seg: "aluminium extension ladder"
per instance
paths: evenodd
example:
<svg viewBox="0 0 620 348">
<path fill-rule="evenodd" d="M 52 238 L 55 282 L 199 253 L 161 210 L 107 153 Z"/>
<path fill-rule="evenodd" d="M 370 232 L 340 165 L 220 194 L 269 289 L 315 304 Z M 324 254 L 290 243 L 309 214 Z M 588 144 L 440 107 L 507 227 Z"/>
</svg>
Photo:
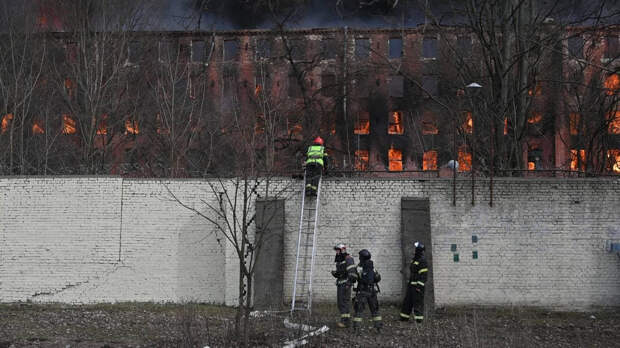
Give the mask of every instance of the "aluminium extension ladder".
<svg viewBox="0 0 620 348">
<path fill-rule="evenodd" d="M 322 179 L 322 175 L 320 176 L 317 188 L 316 197 L 306 197 L 305 192 L 306 178 L 307 172 L 304 172 L 304 186 L 302 190 L 301 209 L 297 247 L 291 311 L 291 315 L 296 311 L 304 310 L 310 313 L 312 301 L 312 280 L 315 256 L 318 216 Z"/>
</svg>

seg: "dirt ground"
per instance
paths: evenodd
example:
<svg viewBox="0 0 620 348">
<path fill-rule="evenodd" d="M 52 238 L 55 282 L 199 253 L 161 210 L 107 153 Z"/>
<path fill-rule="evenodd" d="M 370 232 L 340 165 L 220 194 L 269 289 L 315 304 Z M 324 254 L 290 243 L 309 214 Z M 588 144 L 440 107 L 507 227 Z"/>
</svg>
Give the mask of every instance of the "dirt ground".
<svg viewBox="0 0 620 348">
<path fill-rule="evenodd" d="M 311 318 L 295 318 L 318 329 L 327 324 L 329 331 L 309 338 L 306 347 L 556 347 L 605 347 L 620 346 L 620 308 L 614 308 L 572 313 L 547 311 L 538 309 L 502 308 L 456 308 L 438 309 L 427 315 L 427 320 L 422 324 L 398 321 L 398 309 L 394 304 L 381 307 L 384 326 L 379 334 L 368 320 L 364 321 L 361 332 L 356 334 L 350 329 L 336 328 L 337 312 L 335 305 L 316 305 Z M 227 347 L 240 345 L 235 341 L 234 326 L 235 309 L 226 307 L 202 304 L 164 305 L 148 303 L 132 303 L 97 305 L 47 305 L 21 303 L 17 304 L 0 304 L 0 348 L 11 347 Z M 263 313 L 252 319 L 251 347 L 281 347 L 288 341 L 303 336 L 303 331 L 285 328 L 283 323 L 288 314 Z"/>
</svg>

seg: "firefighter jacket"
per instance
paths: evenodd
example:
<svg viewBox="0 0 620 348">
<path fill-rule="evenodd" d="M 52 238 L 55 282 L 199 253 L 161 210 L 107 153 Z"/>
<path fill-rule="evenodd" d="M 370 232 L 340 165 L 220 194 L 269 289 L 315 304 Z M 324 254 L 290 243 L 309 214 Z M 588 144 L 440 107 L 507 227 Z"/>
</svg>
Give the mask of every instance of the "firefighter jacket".
<svg viewBox="0 0 620 348">
<path fill-rule="evenodd" d="M 376 285 L 374 265 L 372 260 L 367 260 L 360 263 L 357 268 L 359 280 L 357 288 L 358 291 L 364 291 L 371 292 L 375 291 L 375 283 Z"/>
<path fill-rule="evenodd" d="M 336 271 L 332 271 L 332 275 L 337 278 L 336 283 L 338 285 L 348 284 L 349 285 L 357 280 L 358 276 L 357 274 L 356 267 L 353 257 L 348 254 L 341 254 L 336 256 Z"/>
<path fill-rule="evenodd" d="M 326 157 L 328 155 L 326 155 L 324 146 L 316 145 L 312 145 L 308 147 L 307 155 L 306 164 L 316 163 L 323 167 L 325 163 Z"/>
<path fill-rule="evenodd" d="M 417 259 L 415 257 L 410 264 L 410 285 L 415 287 L 418 291 L 419 290 L 423 291 L 427 280 L 428 266 L 425 258 L 423 256 Z"/>
</svg>

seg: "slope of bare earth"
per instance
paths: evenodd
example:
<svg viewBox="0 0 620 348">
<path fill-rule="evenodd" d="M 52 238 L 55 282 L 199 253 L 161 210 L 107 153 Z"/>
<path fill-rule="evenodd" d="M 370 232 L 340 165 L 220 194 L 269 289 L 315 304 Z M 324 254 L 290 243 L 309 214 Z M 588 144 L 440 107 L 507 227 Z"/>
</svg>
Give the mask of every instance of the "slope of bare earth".
<svg viewBox="0 0 620 348">
<path fill-rule="evenodd" d="M 368 320 L 364 321 L 360 332 L 355 333 L 350 329 L 338 329 L 335 324 L 338 317 L 335 305 L 322 304 L 315 307 L 312 317 L 294 318 L 316 328 L 326 325 L 330 328 L 327 332 L 308 338 L 308 346 L 315 346 L 404 347 L 606 347 L 620 346 L 620 308 L 616 307 L 587 312 L 557 312 L 525 308 L 456 308 L 438 309 L 428 315 L 425 323 L 398 322 L 398 306 L 386 305 L 381 310 L 384 326 L 378 333 Z M 17 303 L 19 304 L 0 304 L 0 348 L 7 347 L 217 347 L 238 346 L 234 330 L 235 309 L 203 304 L 176 304 L 130 303 L 95 305 L 74 305 Z M 304 332 L 286 328 L 283 323 L 289 313 L 262 313 L 251 319 L 252 327 L 250 336 L 251 346 L 282 346 L 285 342 L 303 336 Z"/>
</svg>

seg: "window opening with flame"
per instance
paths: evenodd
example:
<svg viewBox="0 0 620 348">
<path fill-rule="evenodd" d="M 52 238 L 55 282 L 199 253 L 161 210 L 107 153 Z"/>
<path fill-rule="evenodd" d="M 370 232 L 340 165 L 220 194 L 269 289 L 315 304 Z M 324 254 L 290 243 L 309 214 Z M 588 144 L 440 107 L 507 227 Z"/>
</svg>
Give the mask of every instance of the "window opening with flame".
<svg viewBox="0 0 620 348">
<path fill-rule="evenodd" d="M 527 122 L 531 124 L 537 124 L 541 122 L 543 116 L 542 113 L 538 112 L 532 112 L 529 117 L 528 116 Z"/>
<path fill-rule="evenodd" d="M 423 168 L 421 168 L 425 171 L 433 170 L 437 170 L 437 151 L 433 150 L 428 151 L 424 152 L 423 157 Z"/>
<path fill-rule="evenodd" d="M 472 161 L 472 154 L 468 147 L 465 145 L 458 147 L 458 171 L 461 172 L 467 172 L 471 171 Z"/>
<path fill-rule="evenodd" d="M 71 135 L 77 133 L 76 122 L 70 115 L 66 114 L 63 114 L 62 116 L 63 124 L 62 133 L 67 135 Z"/>
<path fill-rule="evenodd" d="M 66 94 L 70 97 L 68 98 L 73 98 L 75 94 L 76 84 L 72 79 L 68 78 L 66 78 L 64 83 Z"/>
<path fill-rule="evenodd" d="M 258 134 L 263 134 L 265 130 L 265 118 L 264 114 L 260 113 L 262 114 L 258 114 L 255 121 L 255 125 L 254 130 L 255 128 L 255 134 L 260 135 Z"/>
<path fill-rule="evenodd" d="M 504 119 L 504 122 L 503 135 L 507 135 L 509 130 L 509 124 L 508 119 L 506 116 Z"/>
<path fill-rule="evenodd" d="M 620 89 L 620 78 L 619 74 L 615 73 L 606 78 L 604 83 L 604 87 L 606 91 L 606 94 L 611 96 L 612 95 L 617 94 Z"/>
<path fill-rule="evenodd" d="M 570 160 L 571 158 L 570 166 L 570 170 L 573 171 L 578 171 L 576 170 L 585 171 L 586 169 L 586 151 L 582 149 L 571 149 L 570 152 Z"/>
<path fill-rule="evenodd" d="M 620 174 L 620 149 L 611 149 L 607 151 L 608 169 L 612 172 L 616 174 Z"/>
<path fill-rule="evenodd" d="M 620 110 L 616 110 L 615 112 L 609 113 L 606 116 L 609 125 L 608 126 L 608 134 L 620 134 Z"/>
<path fill-rule="evenodd" d="M 369 113 L 366 111 L 362 111 L 358 113 L 358 118 L 355 122 L 354 134 L 361 135 L 366 135 L 370 134 L 370 124 Z"/>
<path fill-rule="evenodd" d="M 136 120 L 128 119 L 125 122 L 125 135 L 129 135 L 130 134 L 135 135 L 139 134 L 139 128 L 138 123 Z"/>
<path fill-rule="evenodd" d="M 369 166 L 369 151 L 367 150 L 356 150 L 355 153 L 355 170 L 360 171 L 364 171 L 368 170 Z"/>
<path fill-rule="evenodd" d="M 528 170 L 532 170 L 543 169 L 542 166 L 542 151 L 539 147 L 538 145 L 532 145 L 528 147 Z"/>
<path fill-rule="evenodd" d="M 32 133 L 35 134 L 44 134 L 45 132 L 45 131 L 40 120 L 36 120 L 33 122 L 32 129 Z"/>
<path fill-rule="evenodd" d="M 542 86 L 540 83 L 536 83 L 536 84 L 534 87 L 534 88 L 528 90 L 528 95 L 531 96 L 538 96 L 542 95 Z"/>
<path fill-rule="evenodd" d="M 402 171 L 403 169 L 402 154 L 402 150 L 398 149 L 394 149 L 393 147 L 388 150 L 389 167 L 389 171 Z"/>
<path fill-rule="evenodd" d="M 464 132 L 464 133 L 471 134 L 473 133 L 473 121 L 472 112 L 467 111 L 463 113 L 464 123 L 462 124 L 462 128 Z"/>
<path fill-rule="evenodd" d="M 578 113 L 570 113 L 569 116 L 569 130 L 571 135 L 578 135 L 580 132 L 580 125 L 581 115 Z"/>
<path fill-rule="evenodd" d="M 5 114 L 2 119 L 1 124 L 2 133 L 4 133 L 9 129 L 12 119 L 13 121 L 14 115 L 11 113 L 7 113 L 9 114 Z"/>
<path fill-rule="evenodd" d="M 388 125 L 388 134 L 403 134 L 404 132 L 404 128 L 402 122 L 402 111 L 394 111 L 390 113 L 390 115 Z"/>
<path fill-rule="evenodd" d="M 99 135 L 106 135 L 107 133 L 107 123 L 108 115 L 107 113 L 103 113 L 97 123 L 97 127 L 96 134 Z"/>
</svg>

